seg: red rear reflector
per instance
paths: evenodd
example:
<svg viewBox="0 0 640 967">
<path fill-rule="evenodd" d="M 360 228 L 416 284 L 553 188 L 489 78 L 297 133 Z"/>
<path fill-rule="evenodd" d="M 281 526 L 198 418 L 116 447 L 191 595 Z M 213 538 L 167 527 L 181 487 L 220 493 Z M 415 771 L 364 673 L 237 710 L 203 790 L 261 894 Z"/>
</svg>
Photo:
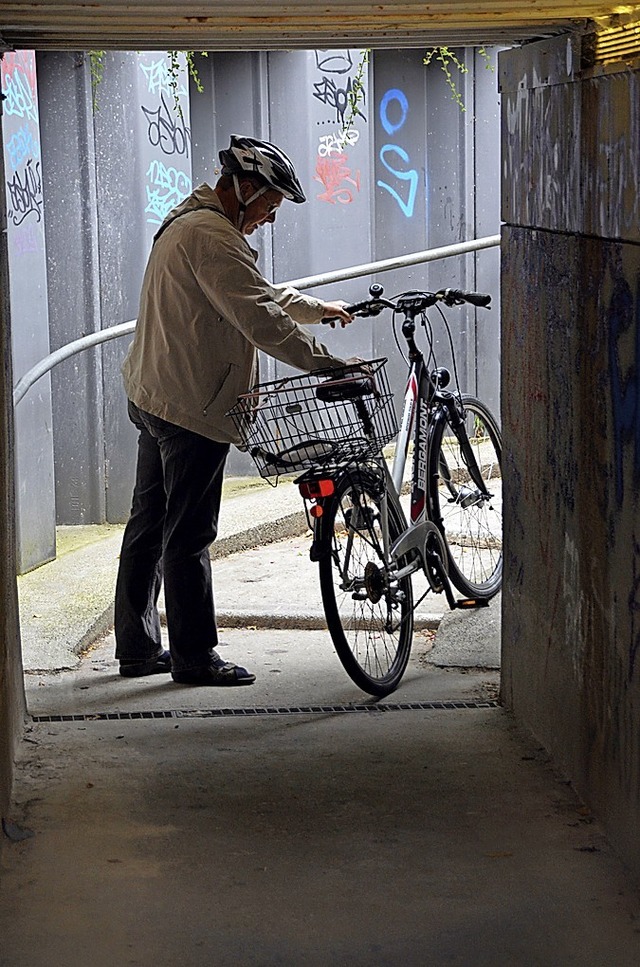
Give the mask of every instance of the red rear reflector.
<svg viewBox="0 0 640 967">
<path fill-rule="evenodd" d="M 326 497 L 331 495 L 335 492 L 335 488 L 333 480 L 328 478 L 318 479 L 319 480 L 306 481 L 299 484 L 299 489 L 303 498 L 316 500 L 322 497 Z"/>
<path fill-rule="evenodd" d="M 311 506 L 309 511 L 311 516 L 315 518 L 320 518 L 323 514 L 323 506 L 316 504 Z"/>
</svg>

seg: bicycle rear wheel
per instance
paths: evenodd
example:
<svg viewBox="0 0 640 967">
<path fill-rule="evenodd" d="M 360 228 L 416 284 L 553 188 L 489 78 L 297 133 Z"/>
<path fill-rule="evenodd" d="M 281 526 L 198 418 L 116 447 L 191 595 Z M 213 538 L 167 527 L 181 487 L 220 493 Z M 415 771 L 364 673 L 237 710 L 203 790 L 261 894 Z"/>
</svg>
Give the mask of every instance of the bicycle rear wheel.
<svg viewBox="0 0 640 967">
<path fill-rule="evenodd" d="M 429 488 L 430 516 L 442 533 L 447 550 L 449 578 L 463 595 L 491 598 L 500 590 L 502 579 L 502 511 L 501 434 L 494 417 L 482 402 L 472 396 L 462 395 L 464 424 L 455 432 L 444 409 L 433 427 L 429 452 Z M 470 472 L 463 446 L 468 442 L 488 496 Z"/>
<path fill-rule="evenodd" d="M 409 658 L 413 633 L 413 599 L 411 577 L 394 580 L 385 561 L 380 508 L 381 484 L 355 471 L 340 480 L 335 496 L 326 502 L 323 519 L 323 545 L 319 562 L 321 593 L 329 631 L 336 651 L 347 673 L 358 687 L 372 695 L 383 696 L 394 690 L 400 682 Z M 403 529 L 399 512 L 389 501 L 389 538 L 391 544 Z"/>
</svg>

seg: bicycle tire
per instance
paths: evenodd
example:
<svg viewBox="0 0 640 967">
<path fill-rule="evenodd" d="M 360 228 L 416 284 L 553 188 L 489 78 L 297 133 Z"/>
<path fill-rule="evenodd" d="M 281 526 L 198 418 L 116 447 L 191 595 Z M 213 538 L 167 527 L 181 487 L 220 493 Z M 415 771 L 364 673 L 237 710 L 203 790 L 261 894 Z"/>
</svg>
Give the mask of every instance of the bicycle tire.
<svg viewBox="0 0 640 967">
<path fill-rule="evenodd" d="M 323 517 L 323 539 L 319 561 L 321 594 L 329 631 L 337 654 L 346 672 L 357 686 L 371 695 L 385 696 L 397 687 L 405 671 L 410 654 L 413 634 L 413 597 L 411 577 L 390 583 L 388 570 L 385 566 L 380 521 L 380 483 L 355 471 L 341 479 L 331 500 L 326 502 Z M 391 545 L 404 528 L 399 510 L 389 501 L 389 537 Z"/>
<path fill-rule="evenodd" d="M 491 598 L 500 591 L 502 580 L 502 478 L 501 465 L 502 449 L 501 434 L 497 423 L 490 411 L 481 401 L 471 395 L 461 395 L 464 418 L 464 431 L 476 457 L 489 498 L 483 495 L 469 473 L 460 442 L 450 424 L 447 410 L 443 406 L 433 425 L 429 443 L 428 472 L 428 497 L 430 516 L 441 532 L 446 548 L 449 578 L 461 594 L 471 597 Z"/>
</svg>

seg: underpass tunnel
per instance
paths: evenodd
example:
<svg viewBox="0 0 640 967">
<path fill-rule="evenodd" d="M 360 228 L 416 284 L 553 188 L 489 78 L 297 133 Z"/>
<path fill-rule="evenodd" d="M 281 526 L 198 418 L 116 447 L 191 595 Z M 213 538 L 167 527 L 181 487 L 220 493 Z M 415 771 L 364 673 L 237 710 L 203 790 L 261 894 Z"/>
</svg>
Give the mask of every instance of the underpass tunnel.
<svg viewBox="0 0 640 967">
<path fill-rule="evenodd" d="M 498 62 L 501 105 L 501 409 L 504 440 L 505 568 L 502 602 L 501 700 L 512 721 L 545 749 L 604 829 L 608 841 L 636 877 L 640 871 L 640 702 L 637 665 L 639 508 L 638 329 L 640 321 L 640 209 L 637 190 L 640 167 L 639 54 L 637 41 L 621 53 L 598 41 L 599 33 L 582 25 L 502 51 Z M 0 793 L 3 817 L 8 811 L 16 748 L 22 739 L 25 716 L 16 586 L 13 410 L 7 252 L 4 242 L 1 250 L 2 292 L 3 423 L 0 429 L 2 514 L 0 528 L 8 553 L 2 557 L 3 632 L 0 647 Z"/>
</svg>

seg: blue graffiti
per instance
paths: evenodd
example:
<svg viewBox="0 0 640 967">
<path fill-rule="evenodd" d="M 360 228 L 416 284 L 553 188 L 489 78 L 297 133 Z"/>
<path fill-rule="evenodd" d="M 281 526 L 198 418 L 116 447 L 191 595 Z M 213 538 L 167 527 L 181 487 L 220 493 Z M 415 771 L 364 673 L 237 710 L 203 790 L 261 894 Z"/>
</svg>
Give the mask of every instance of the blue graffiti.
<svg viewBox="0 0 640 967">
<path fill-rule="evenodd" d="M 609 356 L 615 449 L 615 483 L 617 504 L 621 506 L 624 495 L 624 449 L 626 444 L 632 443 L 634 478 L 640 477 L 640 395 L 639 391 L 640 357 L 640 291 L 637 295 L 635 303 L 629 286 L 624 281 L 614 292 L 609 309 Z M 630 329 L 635 335 L 634 359 L 626 378 L 621 371 L 621 363 L 619 355 L 619 344 L 622 337 Z"/>
<path fill-rule="evenodd" d="M 408 193 L 406 198 L 402 197 L 398 190 L 386 181 L 377 180 L 377 185 L 385 190 L 395 199 L 406 218 L 413 217 L 419 177 L 416 169 L 410 167 L 410 157 L 403 147 L 397 144 L 388 143 L 383 145 L 379 152 L 379 158 L 386 170 L 396 178 L 399 183 L 408 181 Z M 379 110 L 380 121 L 387 135 L 393 135 L 403 127 L 408 116 L 409 104 L 405 93 L 398 89 L 389 89 L 381 99 Z M 387 157 L 397 155 L 404 167 L 398 167 L 398 163 L 393 157 L 390 163 Z"/>
<path fill-rule="evenodd" d="M 192 182 L 189 175 L 171 166 L 166 166 L 162 161 L 153 160 L 146 173 L 147 181 L 146 191 L 147 195 L 147 205 L 145 209 L 148 223 L 159 225 L 164 219 L 171 209 L 180 203 L 192 189 Z"/>
<path fill-rule="evenodd" d="M 408 102 L 404 93 L 398 89 L 391 89 L 386 92 L 381 101 L 380 108 L 380 120 L 386 132 L 390 135 L 394 133 L 402 127 L 406 119 L 408 112 Z M 389 105 L 396 101 L 400 107 L 401 115 L 400 120 L 394 123 L 389 118 Z"/>
<path fill-rule="evenodd" d="M 12 135 L 7 142 L 6 146 L 7 158 L 10 167 L 15 170 L 29 158 L 40 159 L 40 144 L 39 146 L 37 135 L 29 124 L 24 124 L 16 131 Z"/>
<path fill-rule="evenodd" d="M 391 166 L 386 159 L 386 155 L 391 152 L 395 152 L 405 163 L 410 161 L 408 154 L 404 149 L 396 145 L 386 144 L 381 148 L 379 156 L 382 163 L 390 173 L 394 175 L 400 180 L 409 182 L 409 191 L 406 202 L 393 187 L 385 182 L 378 180 L 377 185 L 387 190 L 398 203 L 405 216 L 409 218 L 413 215 L 418 182 L 418 174 L 415 169 L 405 170 L 399 170 Z"/>
</svg>

